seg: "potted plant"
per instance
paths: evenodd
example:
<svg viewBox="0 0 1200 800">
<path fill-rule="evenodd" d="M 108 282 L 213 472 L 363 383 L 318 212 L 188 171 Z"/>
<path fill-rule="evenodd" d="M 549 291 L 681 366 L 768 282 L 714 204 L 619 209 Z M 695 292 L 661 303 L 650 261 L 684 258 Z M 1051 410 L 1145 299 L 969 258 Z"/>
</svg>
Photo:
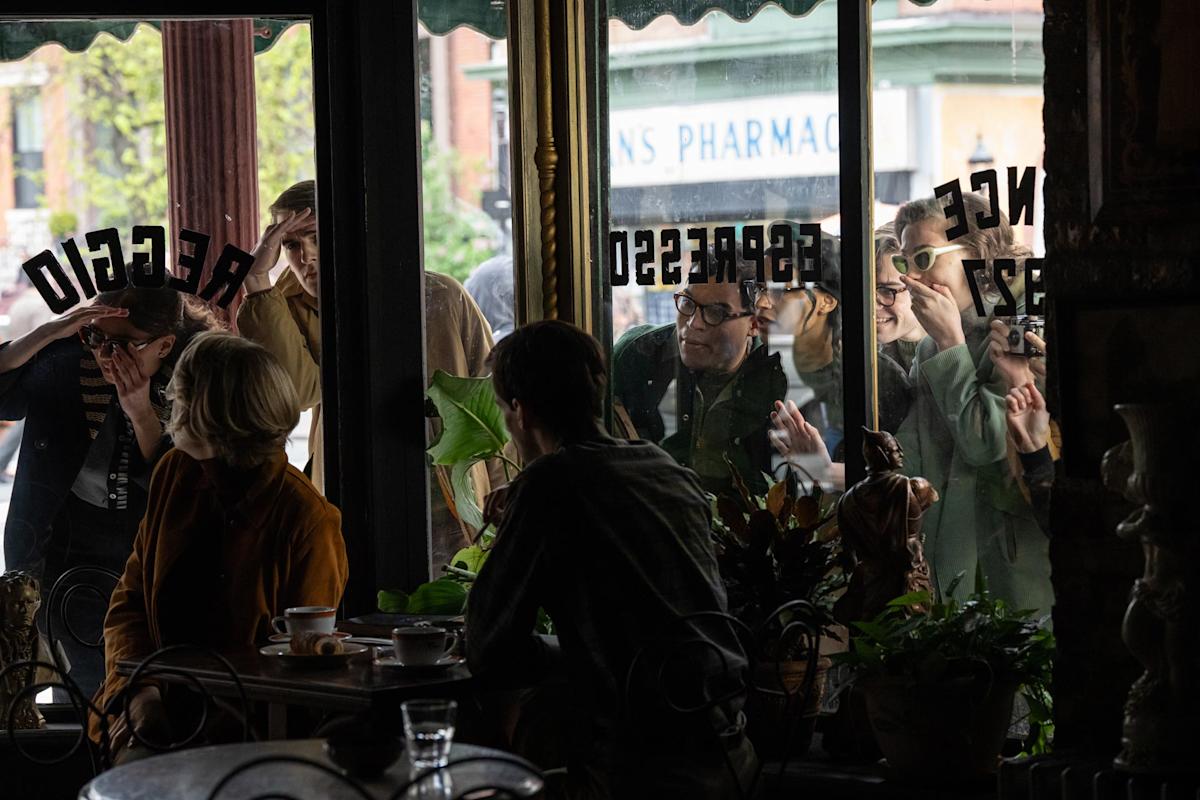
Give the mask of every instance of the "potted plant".
<svg viewBox="0 0 1200 800">
<path fill-rule="evenodd" d="M 809 638 L 813 632 L 832 638 L 834 593 L 845 584 L 845 575 L 839 568 L 840 554 L 834 517 L 835 499 L 824 494 L 818 482 L 812 480 L 808 492 L 792 468 L 785 479 L 772 484 L 765 496 L 752 496 L 731 463 L 737 494 L 714 499 L 713 529 L 717 558 L 731 613 L 756 633 L 753 680 L 755 687 L 747 701 L 748 732 L 760 756 L 776 758 L 808 751 L 825 687 L 825 674 L 831 664 L 827 657 L 818 656 L 815 675 L 809 676 L 806 654 L 820 643 Z M 791 625 L 797 613 L 807 614 L 802 624 Z M 803 611 L 786 606 L 804 600 Z"/>
<path fill-rule="evenodd" d="M 973 593 L 960 603 L 953 597 L 962 577 L 961 573 L 949 586 L 943 599 L 932 600 L 925 591 L 897 597 L 874 620 L 857 622 L 849 651 L 833 658 L 852 667 L 854 682 L 864 693 L 868 716 L 879 746 L 892 770 L 924 779 L 963 780 L 985 777 L 995 772 L 1010 724 L 1015 694 L 1020 690 L 1030 705 L 1031 740 L 1035 750 L 1044 747 L 1049 730 L 1046 725 L 1054 641 L 1051 632 L 1032 618 L 1034 612 L 1010 609 L 1003 600 L 992 597 L 978 568 Z M 913 610 L 928 603 L 927 613 Z"/>
</svg>

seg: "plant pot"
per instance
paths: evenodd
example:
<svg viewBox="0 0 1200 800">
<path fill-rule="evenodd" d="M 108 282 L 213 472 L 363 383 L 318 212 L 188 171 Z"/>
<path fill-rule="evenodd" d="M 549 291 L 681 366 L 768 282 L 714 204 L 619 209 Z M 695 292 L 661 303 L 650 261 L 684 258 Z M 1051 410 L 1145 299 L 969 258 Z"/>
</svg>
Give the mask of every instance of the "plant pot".
<svg viewBox="0 0 1200 800">
<path fill-rule="evenodd" d="M 754 671 L 755 690 L 750 693 L 745 708 L 748 724 L 747 732 L 760 759 L 774 759 L 805 754 L 810 747 L 819 709 L 825 693 L 826 674 L 832 662 L 822 655 L 817 662 L 811 690 L 806 698 L 799 697 L 806 678 L 808 661 L 763 662 L 756 665 Z M 785 692 L 787 696 L 767 693 L 772 691 Z"/>
<path fill-rule="evenodd" d="M 868 678 L 860 681 L 876 740 L 890 767 L 897 772 L 925 780 L 953 781 L 980 778 L 996 772 L 1010 721 L 1017 687 L 1009 683 L 997 684 L 978 679 L 924 686 L 912 686 L 907 680 L 888 678 Z"/>
</svg>

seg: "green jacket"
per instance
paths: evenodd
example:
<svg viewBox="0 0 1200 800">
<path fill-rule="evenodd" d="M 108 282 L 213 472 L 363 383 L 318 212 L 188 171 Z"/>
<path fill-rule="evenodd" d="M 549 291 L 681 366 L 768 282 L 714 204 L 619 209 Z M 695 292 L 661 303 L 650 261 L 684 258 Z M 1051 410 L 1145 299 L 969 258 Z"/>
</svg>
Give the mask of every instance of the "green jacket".
<svg viewBox="0 0 1200 800">
<path fill-rule="evenodd" d="M 896 435 L 905 453 L 905 473 L 928 478 L 941 497 L 925 514 L 923 528 L 926 538 L 925 552 L 934 570 L 938 586 L 944 588 L 961 570 L 966 572 L 965 586 L 971 586 L 977 562 L 981 565 L 993 594 L 1018 606 L 1049 614 L 1053 601 L 1047 538 L 1038 525 L 1032 508 L 1025 499 L 1007 460 L 1008 440 L 1004 396 L 1007 388 L 987 355 L 987 326 L 972 325 L 966 332 L 966 343 L 940 352 L 929 336 L 920 342 L 910 371 L 914 392 L 911 409 Z"/>
<path fill-rule="evenodd" d="M 723 456 L 727 454 L 753 493 L 765 493 L 768 484 L 762 473 L 770 473 L 773 450 L 768 438 L 773 402 L 786 396 L 787 382 L 778 354 L 769 354 L 765 346 L 757 342 L 737 372 L 709 399 L 704 394 L 705 377 L 685 368 L 680 359 L 674 323 L 663 326 L 639 326 L 627 332 L 613 347 L 613 397 L 626 411 L 638 437 L 657 443 L 681 464 L 696 471 L 705 490 L 718 495 L 733 490 L 732 476 Z M 665 398 L 675 413 L 676 430 L 669 433 L 660 408 Z"/>
</svg>

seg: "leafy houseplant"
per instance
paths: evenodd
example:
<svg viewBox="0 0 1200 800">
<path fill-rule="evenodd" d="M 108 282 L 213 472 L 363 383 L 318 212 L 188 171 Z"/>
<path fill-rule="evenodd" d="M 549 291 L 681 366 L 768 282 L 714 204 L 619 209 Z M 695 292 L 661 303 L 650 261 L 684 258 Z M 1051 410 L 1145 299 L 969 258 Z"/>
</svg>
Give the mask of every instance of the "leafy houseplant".
<svg viewBox="0 0 1200 800">
<path fill-rule="evenodd" d="M 974 592 L 961 603 L 953 597 L 963 575 L 950 584 L 944 598 L 932 603 L 928 593 L 918 592 L 896 598 L 874 620 L 853 623 L 857 632 L 849 651 L 834 657 L 852 668 L 856 684 L 864 691 L 868 713 L 878 744 L 892 767 L 902 772 L 953 779 L 977 778 L 995 771 L 1011 718 L 1014 695 L 1020 689 L 1031 707 L 1030 751 L 1044 751 L 1052 731 L 1048 724 L 1049 684 L 1055 643 L 1051 632 L 1032 619 L 1032 611 L 1016 610 L 989 594 L 981 572 L 977 570 Z M 912 614 L 912 606 L 929 603 L 929 612 Z"/>
<path fill-rule="evenodd" d="M 833 595 L 845 582 L 845 576 L 838 568 L 840 554 L 834 521 L 835 500 L 825 495 L 816 481 L 806 494 L 794 472 L 771 486 L 765 496 L 752 496 L 735 468 L 730 464 L 737 493 L 715 499 L 713 530 L 719 568 L 726 591 L 730 613 L 758 633 L 754 683 L 760 691 L 751 693 L 747 705 L 750 735 L 760 755 L 778 757 L 808 750 L 824 688 L 824 677 L 830 663 L 826 657 L 818 658 L 815 675 L 808 676 L 807 648 L 820 645 L 805 635 L 804 627 L 831 637 Z M 775 613 L 786 604 L 800 599 L 812 604 L 813 618 L 804 620 L 807 625 L 790 626 L 794 612 Z M 793 709 L 791 699 L 806 685 L 810 686 L 801 708 Z"/>
</svg>

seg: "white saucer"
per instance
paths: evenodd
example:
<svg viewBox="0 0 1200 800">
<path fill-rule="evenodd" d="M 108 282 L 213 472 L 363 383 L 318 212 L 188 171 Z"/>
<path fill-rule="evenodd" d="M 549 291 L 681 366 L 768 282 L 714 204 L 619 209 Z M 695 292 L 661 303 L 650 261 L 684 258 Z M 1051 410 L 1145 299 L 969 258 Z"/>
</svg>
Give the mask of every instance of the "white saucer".
<svg viewBox="0 0 1200 800">
<path fill-rule="evenodd" d="M 291 641 L 291 633 L 276 633 L 268 636 L 268 641 L 275 643 L 286 643 Z M 347 640 L 351 637 L 350 633 L 339 631 L 335 631 L 330 635 L 342 640 Z"/>
<path fill-rule="evenodd" d="M 335 667 L 347 664 L 351 658 L 368 652 L 369 648 L 365 645 L 342 642 L 344 652 L 336 654 L 310 654 L 304 655 L 291 652 L 290 643 L 278 643 L 258 648 L 261 655 L 278 659 L 280 663 L 289 666 L 319 668 Z"/>
<path fill-rule="evenodd" d="M 381 653 L 376 656 L 375 664 L 381 667 L 417 672 L 422 671 L 435 672 L 444 670 L 465 663 L 465 657 L 451 655 L 444 656 L 436 662 L 429 664 L 404 664 L 397 660 L 394 654 L 390 653 L 386 654 Z"/>
</svg>

